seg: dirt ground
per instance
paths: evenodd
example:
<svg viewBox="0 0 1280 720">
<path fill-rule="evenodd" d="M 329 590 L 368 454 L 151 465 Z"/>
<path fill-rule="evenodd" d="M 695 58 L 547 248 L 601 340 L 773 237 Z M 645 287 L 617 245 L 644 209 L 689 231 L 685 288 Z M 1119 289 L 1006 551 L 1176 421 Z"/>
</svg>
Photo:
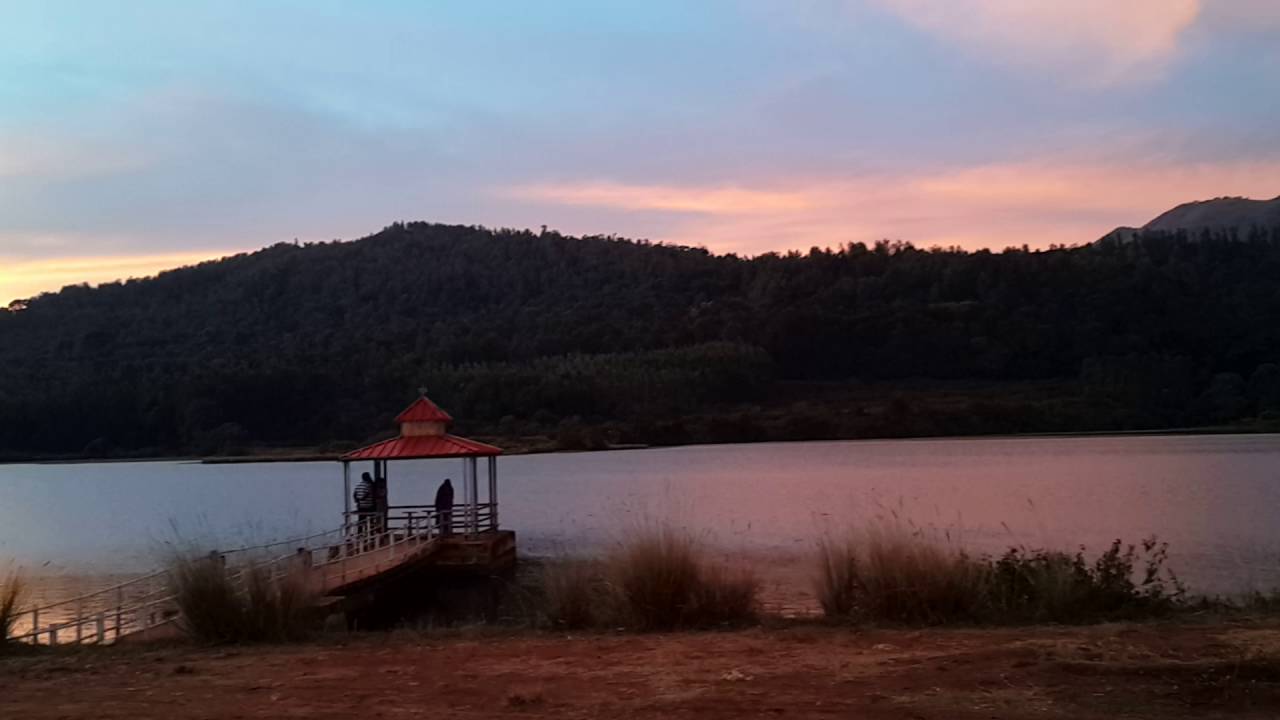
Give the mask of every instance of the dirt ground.
<svg viewBox="0 0 1280 720">
<path fill-rule="evenodd" d="M 352 635 L 292 646 L 203 648 L 179 645 L 63 650 L 0 658 L 0 717 L 8 720 L 68 718 L 358 718 L 436 717 L 673 718 L 803 717 L 826 718 L 1280 718 L 1280 622 L 1221 622 L 984 630 L 860 630 L 804 624 L 730 632 L 647 635 L 560 635 L 522 631 L 475 630 Z"/>
</svg>

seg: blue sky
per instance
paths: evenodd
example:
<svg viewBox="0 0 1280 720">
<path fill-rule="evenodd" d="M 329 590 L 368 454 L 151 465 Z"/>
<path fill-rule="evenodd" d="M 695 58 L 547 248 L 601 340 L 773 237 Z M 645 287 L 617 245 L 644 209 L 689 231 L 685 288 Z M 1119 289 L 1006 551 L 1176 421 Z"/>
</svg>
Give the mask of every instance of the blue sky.
<svg viewBox="0 0 1280 720">
<path fill-rule="evenodd" d="M 0 2 L 0 303 L 70 283 L 127 277 L 281 241 L 360 237 L 396 220 L 425 220 L 643 237 L 747 254 L 888 238 L 973 248 L 1087 242 L 1119 224 L 1140 224 L 1177 202 L 1222 195 L 1280 196 L 1280 3 L 1267 0 L 1043 0 L 649 0 L 645 2 Z"/>
</svg>

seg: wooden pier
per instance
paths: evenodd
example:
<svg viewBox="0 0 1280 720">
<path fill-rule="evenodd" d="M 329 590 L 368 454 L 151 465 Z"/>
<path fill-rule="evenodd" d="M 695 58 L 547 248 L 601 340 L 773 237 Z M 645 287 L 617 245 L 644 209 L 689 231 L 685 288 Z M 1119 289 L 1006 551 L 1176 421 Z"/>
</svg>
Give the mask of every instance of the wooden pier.
<svg viewBox="0 0 1280 720">
<path fill-rule="evenodd" d="M 269 571 L 274 579 L 297 582 L 324 607 L 341 607 L 348 596 L 369 596 L 384 587 L 395 587 L 419 573 L 438 582 L 443 572 L 486 577 L 503 574 L 515 565 L 516 533 L 498 527 L 497 459 L 502 449 L 446 433 L 453 419 L 423 395 L 396 418 L 401 430 L 400 436 L 346 454 L 341 458 L 344 500 L 341 526 L 326 532 L 269 544 L 209 553 L 208 561 L 221 564 L 234 584 L 243 590 L 248 571 Z M 182 620 L 167 570 L 160 570 L 108 588 L 29 610 L 20 615 L 15 640 L 36 644 L 111 644 L 129 637 L 144 638 L 173 632 Z M 431 506 L 389 504 L 388 463 L 396 460 L 462 459 L 462 503 L 452 503 L 452 490 Z M 372 464 L 363 486 L 352 489 L 351 468 L 366 462 Z M 482 503 L 478 459 L 486 459 L 487 481 Z M 357 497 L 365 506 L 352 506 Z"/>
</svg>

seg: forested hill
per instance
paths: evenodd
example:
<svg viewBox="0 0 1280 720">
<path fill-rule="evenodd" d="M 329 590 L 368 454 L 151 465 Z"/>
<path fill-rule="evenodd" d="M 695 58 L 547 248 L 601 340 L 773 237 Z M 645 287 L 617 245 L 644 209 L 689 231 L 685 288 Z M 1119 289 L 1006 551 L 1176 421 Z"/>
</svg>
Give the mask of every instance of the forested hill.
<svg viewBox="0 0 1280 720">
<path fill-rule="evenodd" d="M 642 442 L 1168 426 L 1230 421 L 1280 409 L 1280 230 L 1230 238 L 1147 233 L 1134 241 L 1037 252 L 924 251 L 896 243 L 746 259 L 699 250 L 618 240 L 415 223 L 394 225 L 361 241 L 274 247 L 129 283 L 67 288 L 0 312 L 0 455 L 218 452 L 245 445 L 321 445 L 360 442 L 383 429 L 421 384 L 462 422 L 459 430 L 484 435 L 550 434 L 567 443 Z M 933 405 L 913 387 L 981 387 L 982 396 Z"/>
<path fill-rule="evenodd" d="M 1154 231 L 1170 233 L 1184 232 L 1193 237 L 1216 234 L 1238 237 L 1246 237 L 1256 229 L 1265 230 L 1280 226 L 1280 197 L 1269 200 L 1257 200 L 1241 197 L 1220 197 L 1214 199 L 1184 203 L 1164 212 L 1140 228 L 1124 227 L 1117 228 L 1107 235 L 1105 239 L 1123 241 L 1139 233 Z"/>
</svg>

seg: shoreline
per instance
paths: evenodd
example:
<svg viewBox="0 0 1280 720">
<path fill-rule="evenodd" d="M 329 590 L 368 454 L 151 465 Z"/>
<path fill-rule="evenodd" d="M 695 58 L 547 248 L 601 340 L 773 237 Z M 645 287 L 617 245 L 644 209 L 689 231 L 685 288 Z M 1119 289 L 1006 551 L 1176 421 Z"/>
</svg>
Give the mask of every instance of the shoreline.
<svg viewBox="0 0 1280 720">
<path fill-rule="evenodd" d="M 1125 437 L 1155 437 L 1280 435 L 1280 428 L 1251 426 L 1209 426 L 1205 427 L 1181 427 L 1141 430 L 1114 430 L 997 434 L 831 438 L 661 445 L 633 443 L 621 444 L 599 449 L 567 449 L 508 442 L 503 456 L 592 453 L 632 450 L 649 450 L 694 447 L 728 447 L 740 445 L 763 445 L 780 444 L 989 440 L 1050 439 Z M 194 455 L 99 458 L 55 457 L 29 457 L 0 460 L 0 467 L 7 465 L 57 465 L 143 463 L 247 464 L 303 462 L 339 462 L 343 453 L 320 453 L 310 449 L 269 448 L 256 453 L 226 456 L 206 456 Z M 493 443 L 503 446 L 502 438 L 489 438 Z"/>
</svg>

